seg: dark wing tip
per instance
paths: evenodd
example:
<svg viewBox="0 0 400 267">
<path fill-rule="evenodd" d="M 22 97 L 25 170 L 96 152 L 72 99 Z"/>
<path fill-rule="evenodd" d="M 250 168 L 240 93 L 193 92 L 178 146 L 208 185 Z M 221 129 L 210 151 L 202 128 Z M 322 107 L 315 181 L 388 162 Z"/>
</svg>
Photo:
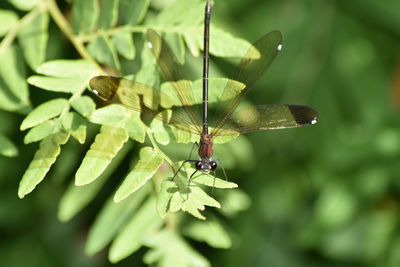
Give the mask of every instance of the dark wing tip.
<svg viewBox="0 0 400 267">
<path fill-rule="evenodd" d="M 311 108 L 306 106 L 295 105 L 291 105 L 290 104 L 289 109 L 294 118 L 296 122 L 299 126 L 304 125 L 311 125 L 317 123 L 319 119 L 319 115 L 317 111 Z"/>
<path fill-rule="evenodd" d="M 117 77 L 107 76 L 96 76 L 90 80 L 89 84 L 92 91 L 95 94 L 104 100 L 107 101 L 111 100 L 114 96 L 118 88 L 120 80 L 121 79 Z"/>
</svg>

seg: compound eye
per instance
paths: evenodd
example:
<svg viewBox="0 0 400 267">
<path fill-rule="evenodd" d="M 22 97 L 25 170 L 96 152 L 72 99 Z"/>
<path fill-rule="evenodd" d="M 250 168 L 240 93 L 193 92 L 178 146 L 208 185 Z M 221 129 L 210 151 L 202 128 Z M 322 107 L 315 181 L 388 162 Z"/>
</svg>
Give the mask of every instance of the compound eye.
<svg viewBox="0 0 400 267">
<path fill-rule="evenodd" d="M 217 164 L 214 160 L 213 162 L 212 160 L 210 169 L 213 171 L 215 171 L 217 167 Z"/>
<path fill-rule="evenodd" d="M 201 162 L 202 161 L 196 161 L 195 164 L 196 171 L 197 170 L 201 171 L 203 166 Z"/>
</svg>

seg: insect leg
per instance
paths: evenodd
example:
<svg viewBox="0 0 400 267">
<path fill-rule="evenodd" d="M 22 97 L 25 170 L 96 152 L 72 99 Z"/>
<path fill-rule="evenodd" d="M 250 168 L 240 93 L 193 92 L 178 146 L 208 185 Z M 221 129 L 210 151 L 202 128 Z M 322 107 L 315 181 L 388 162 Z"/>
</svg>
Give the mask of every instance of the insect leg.
<svg viewBox="0 0 400 267">
<path fill-rule="evenodd" d="M 218 161 L 221 167 L 225 177 L 225 180 L 228 181 L 226 173 L 222 163 L 221 159 L 217 158 L 219 159 L 215 159 L 215 161 Z M 214 182 L 215 184 L 215 179 Z"/>
<path fill-rule="evenodd" d="M 172 182 L 180 170 L 184 165 L 186 162 L 196 162 L 196 160 L 192 160 L 188 159 L 190 160 L 186 160 L 183 162 L 175 173 L 171 180 Z"/>
</svg>

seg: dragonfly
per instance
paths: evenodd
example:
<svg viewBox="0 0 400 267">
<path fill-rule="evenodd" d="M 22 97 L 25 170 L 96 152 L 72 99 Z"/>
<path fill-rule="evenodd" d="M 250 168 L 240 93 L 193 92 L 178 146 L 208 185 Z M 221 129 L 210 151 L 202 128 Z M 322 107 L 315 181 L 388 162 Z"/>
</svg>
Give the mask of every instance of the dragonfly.
<svg viewBox="0 0 400 267">
<path fill-rule="evenodd" d="M 255 83 L 266 71 L 282 48 L 282 34 L 278 31 L 273 31 L 265 35 L 252 44 L 240 61 L 232 75 L 233 79 L 228 79 L 220 98 L 224 100 L 219 105 L 216 112 L 215 125 L 211 128 L 208 121 L 209 102 L 208 98 L 209 88 L 209 57 L 211 2 L 207 0 L 205 9 L 204 28 L 202 96 L 201 112 L 198 112 L 199 105 L 194 105 L 195 99 L 191 83 L 187 80 L 184 69 L 168 45 L 158 33 L 151 29 L 147 30 L 147 41 L 148 47 L 152 52 L 165 79 L 172 87 L 176 97 L 172 97 L 148 85 L 118 77 L 108 76 L 98 76 L 90 79 L 90 87 L 95 94 L 104 100 L 109 101 L 116 100 L 131 109 L 148 114 L 157 119 L 182 131 L 199 136 L 198 149 L 199 160 L 191 160 L 191 152 L 189 158 L 182 163 L 175 173 L 174 178 L 186 162 L 194 163 L 195 171 L 190 175 L 189 180 L 199 171 L 205 174 L 216 171 L 219 159 L 213 159 L 213 140 L 218 136 L 229 136 L 263 130 L 291 128 L 314 124 L 318 121 L 319 115 L 315 110 L 307 106 L 280 104 L 253 105 L 237 110 L 241 101 L 248 93 Z M 238 82 L 243 85 L 240 91 L 237 87 Z M 222 169 L 226 178 L 226 173 L 221 164 Z M 179 100 L 177 106 L 175 99 Z"/>
</svg>

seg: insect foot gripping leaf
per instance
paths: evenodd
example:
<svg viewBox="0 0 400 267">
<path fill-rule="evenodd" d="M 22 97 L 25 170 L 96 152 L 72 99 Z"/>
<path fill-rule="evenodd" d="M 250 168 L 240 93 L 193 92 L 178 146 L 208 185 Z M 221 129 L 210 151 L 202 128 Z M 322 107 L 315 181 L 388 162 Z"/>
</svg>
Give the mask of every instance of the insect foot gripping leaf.
<svg viewBox="0 0 400 267">
<path fill-rule="evenodd" d="M 188 186 L 189 182 L 187 178 L 181 178 L 177 177 L 172 181 L 167 179 L 162 182 L 157 201 L 157 209 L 159 214 L 163 219 L 167 214 L 169 212 L 176 212 L 180 210 L 187 212 L 199 219 L 203 220 L 207 219 L 199 212 L 205 210 L 205 206 L 221 208 L 221 204 L 212 197 L 207 194 L 202 188 L 202 186 L 207 186 L 213 188 L 229 189 L 230 188 L 237 188 L 237 184 L 220 179 L 207 174 L 200 174 L 193 177 L 189 189 Z M 186 173 L 191 173 L 195 170 L 192 168 L 187 168 Z"/>
</svg>

